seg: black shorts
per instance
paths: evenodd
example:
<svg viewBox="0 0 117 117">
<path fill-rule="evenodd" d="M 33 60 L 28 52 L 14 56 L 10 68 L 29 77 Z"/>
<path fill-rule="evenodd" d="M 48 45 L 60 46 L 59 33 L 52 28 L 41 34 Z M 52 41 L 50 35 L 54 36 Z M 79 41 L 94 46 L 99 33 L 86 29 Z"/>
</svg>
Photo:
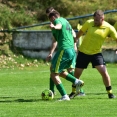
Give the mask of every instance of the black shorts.
<svg viewBox="0 0 117 117">
<path fill-rule="evenodd" d="M 83 53 L 79 51 L 77 56 L 76 63 L 76 68 L 87 68 L 88 65 L 91 61 L 93 69 L 95 66 L 101 65 L 105 65 L 105 62 L 103 57 L 101 53 L 99 53 L 92 55 L 88 55 Z"/>
</svg>

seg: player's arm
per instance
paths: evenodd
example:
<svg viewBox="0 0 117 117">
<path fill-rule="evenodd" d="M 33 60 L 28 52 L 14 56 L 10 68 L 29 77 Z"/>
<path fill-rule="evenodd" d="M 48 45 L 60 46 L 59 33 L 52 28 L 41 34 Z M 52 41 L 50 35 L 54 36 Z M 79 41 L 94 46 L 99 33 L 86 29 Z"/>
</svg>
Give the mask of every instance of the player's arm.
<svg viewBox="0 0 117 117">
<path fill-rule="evenodd" d="M 76 34 L 74 30 L 72 28 L 72 34 L 74 38 L 76 38 Z"/>
<path fill-rule="evenodd" d="M 50 23 L 50 28 L 57 29 L 58 30 L 62 29 L 62 25 L 61 24 L 57 24 L 55 25 L 52 23 Z"/>
<path fill-rule="evenodd" d="M 109 37 L 110 35 L 116 42 L 117 44 L 117 32 L 113 26 L 111 26 L 110 29 Z M 117 55 L 117 50 L 115 52 Z"/>
<path fill-rule="evenodd" d="M 76 35 L 75 42 L 76 43 L 77 43 L 79 38 L 85 33 L 81 30 L 80 29 Z"/>
<path fill-rule="evenodd" d="M 50 54 L 53 54 L 57 46 L 57 41 L 53 38 L 52 44 L 50 52 Z"/>
<path fill-rule="evenodd" d="M 53 37 L 51 49 L 48 56 L 47 55 L 46 61 L 50 61 L 50 59 L 51 59 L 54 52 L 57 46 L 57 42 Z"/>
<path fill-rule="evenodd" d="M 74 39 L 76 38 L 76 34 L 74 30 L 72 28 L 72 34 Z M 77 53 L 77 43 L 74 41 L 74 48 Z"/>
</svg>

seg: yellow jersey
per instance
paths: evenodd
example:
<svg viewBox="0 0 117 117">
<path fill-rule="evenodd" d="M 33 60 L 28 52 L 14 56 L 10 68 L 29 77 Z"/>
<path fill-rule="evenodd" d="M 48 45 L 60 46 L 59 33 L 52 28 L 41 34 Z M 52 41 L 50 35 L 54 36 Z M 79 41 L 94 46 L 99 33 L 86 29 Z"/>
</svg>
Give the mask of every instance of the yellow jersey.
<svg viewBox="0 0 117 117">
<path fill-rule="evenodd" d="M 83 26 L 78 23 L 77 27 L 78 31 L 82 28 L 82 27 Z"/>
<path fill-rule="evenodd" d="M 84 38 L 80 47 L 79 46 L 79 51 L 80 51 L 86 54 L 91 55 L 98 53 L 102 52 L 101 51 L 101 50 L 103 43 L 107 36 L 111 36 L 113 39 L 117 39 L 117 33 L 114 27 L 107 22 L 105 20 L 102 25 L 98 27 L 96 26 L 94 26 L 94 21 L 92 18 L 91 20 L 87 20 L 84 24 L 81 29 L 85 34 L 86 31 L 86 34 Z"/>
<path fill-rule="evenodd" d="M 117 32 L 117 22 L 115 22 L 114 27 L 116 30 Z"/>
</svg>

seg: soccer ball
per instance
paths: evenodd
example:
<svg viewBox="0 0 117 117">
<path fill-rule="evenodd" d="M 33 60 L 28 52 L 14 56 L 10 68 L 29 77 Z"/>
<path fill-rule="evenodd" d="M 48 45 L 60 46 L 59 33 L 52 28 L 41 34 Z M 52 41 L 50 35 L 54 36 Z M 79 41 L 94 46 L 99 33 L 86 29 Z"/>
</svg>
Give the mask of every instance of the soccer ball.
<svg viewBox="0 0 117 117">
<path fill-rule="evenodd" d="M 54 95 L 52 91 L 48 89 L 44 89 L 46 90 L 42 91 L 41 96 L 43 100 L 52 100 L 54 97 Z"/>
</svg>

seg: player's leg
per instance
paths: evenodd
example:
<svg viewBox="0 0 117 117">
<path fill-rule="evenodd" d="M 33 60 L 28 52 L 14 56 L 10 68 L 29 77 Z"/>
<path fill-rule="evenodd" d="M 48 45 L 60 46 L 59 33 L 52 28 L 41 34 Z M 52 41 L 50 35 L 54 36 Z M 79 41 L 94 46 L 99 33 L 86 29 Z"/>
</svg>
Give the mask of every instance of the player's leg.
<svg viewBox="0 0 117 117">
<path fill-rule="evenodd" d="M 79 79 L 84 69 L 79 68 L 75 68 L 75 71 L 74 76 L 77 76 L 78 80 Z M 85 96 L 84 90 L 81 88 L 79 92 L 78 96 Z"/>
<path fill-rule="evenodd" d="M 53 82 L 54 82 L 58 90 L 62 97 L 61 100 L 70 100 L 63 85 L 59 77 L 59 74 L 55 73 L 52 72 L 51 74 Z"/>
<path fill-rule="evenodd" d="M 88 56 L 84 54 L 79 51 L 77 57 L 76 62 L 76 66 L 74 76 L 79 79 L 85 67 L 86 68 L 87 68 L 89 61 Z M 76 89 L 75 85 L 73 83 L 72 86 L 72 91 L 69 96 L 70 98 L 74 98 L 75 93 Z M 82 88 L 81 88 L 79 92 L 78 97 L 80 95 L 84 96 L 85 94 Z"/>
<path fill-rule="evenodd" d="M 67 94 L 61 81 L 59 77 L 59 74 L 55 73 L 51 73 L 52 78 L 54 82 L 56 85 L 56 86 L 62 97 L 60 100 L 60 101 L 65 100 L 70 100 L 69 96 Z M 84 82 L 81 80 L 76 79 L 75 77 L 64 71 L 65 72 L 60 73 L 65 77 L 65 79 L 71 82 L 77 86 L 78 90 L 84 85 Z"/>
<path fill-rule="evenodd" d="M 112 92 L 111 82 L 110 77 L 105 66 L 106 65 L 100 65 L 95 67 L 97 68 L 97 69 L 101 75 L 103 79 L 104 84 L 106 88 L 107 94 L 108 92 L 108 97 L 111 98 L 115 98 L 115 97 Z"/>
<path fill-rule="evenodd" d="M 76 63 L 76 57 L 78 54 L 79 53 L 75 53 L 75 56 L 70 67 L 70 68 L 67 69 L 67 70 L 70 74 L 74 76 L 74 71 Z M 70 98 L 73 98 L 75 93 L 76 93 L 76 87 L 73 83 L 72 86 L 72 91 L 69 95 Z M 81 88 L 79 93 L 78 96 L 85 96 L 84 90 Z M 79 74 L 78 79 L 80 76 Z"/>
<path fill-rule="evenodd" d="M 83 71 L 83 70 L 84 69 L 76 68 L 75 69 L 74 77 L 75 75 L 77 79 L 79 79 Z M 72 91 L 69 95 L 70 98 L 74 98 L 76 95 L 76 85 L 74 84 L 72 84 Z M 85 94 L 82 88 L 79 90 L 79 92 L 77 96 L 79 96 L 80 93 L 80 96 L 82 92 L 82 96 L 85 96 Z"/>
<path fill-rule="evenodd" d="M 83 80 L 82 82 L 74 77 L 74 76 L 71 75 L 66 72 L 63 72 L 65 68 L 66 69 L 70 67 L 68 66 L 70 66 L 74 56 L 74 49 L 65 49 L 67 50 L 58 51 L 55 56 L 53 60 L 52 61 L 52 71 L 51 75 L 52 73 L 52 78 L 54 82 L 55 83 L 57 88 L 62 96 L 63 101 L 65 99 L 66 101 L 68 98 L 65 91 L 65 90 L 59 78 L 59 77 L 58 73 L 62 74 L 62 75 L 62 77 L 64 77 L 63 74 L 64 75 L 67 80 L 70 81 L 76 85 L 77 83 L 77 86 L 80 90 L 80 86 L 84 84 Z M 61 73 L 67 73 L 65 74 L 64 74 Z M 65 98 L 67 97 L 67 99 Z"/>
<path fill-rule="evenodd" d="M 72 91 L 69 95 L 70 99 L 76 92 L 76 85 L 72 84 Z M 74 64 L 74 68 L 69 68 L 67 69 L 68 73 L 72 75 L 73 76 L 74 76 L 74 72 L 75 66 Z M 72 66 L 73 66 L 73 65 L 72 64 Z"/>
<path fill-rule="evenodd" d="M 62 60 L 63 57 L 62 57 L 64 53 L 64 51 L 57 51 L 57 52 L 53 58 L 52 60 L 51 67 L 51 77 L 53 81 L 61 95 L 64 101 L 65 100 L 70 100 L 67 94 L 61 81 L 59 77 L 59 73 L 61 72 L 61 66 L 60 68 Z"/>
<path fill-rule="evenodd" d="M 74 76 L 74 71 L 75 67 L 73 68 L 68 68 L 67 71 L 68 73 Z"/>
<path fill-rule="evenodd" d="M 55 92 L 54 87 L 55 85 L 53 81 L 51 75 L 50 78 L 49 88 L 53 93 L 55 96 Z"/>
<path fill-rule="evenodd" d="M 113 98 L 117 97 L 113 95 L 112 90 L 110 77 L 106 68 L 105 63 L 105 62 L 101 53 L 95 55 L 93 56 L 94 60 L 93 58 L 94 61 L 92 61 L 93 65 L 94 67 L 95 65 L 95 67 L 99 72 L 101 75 L 103 79 L 103 82 L 106 88 L 107 94 L 108 92 L 108 96 L 109 98 Z"/>
<path fill-rule="evenodd" d="M 72 91 L 69 95 L 70 98 L 74 98 L 74 96 L 76 92 L 76 85 L 74 84 L 72 84 Z M 75 74 L 71 74 L 74 76 L 78 76 L 77 77 L 79 80 L 81 73 L 82 75 L 83 69 L 79 69 L 78 71 L 77 68 Z M 84 90 L 81 88 L 79 92 L 78 96 L 85 96 Z M 69 71 L 69 73 L 70 73 L 70 72 Z"/>
<path fill-rule="evenodd" d="M 72 62 L 72 66 L 71 64 L 70 68 L 67 69 L 68 73 L 72 75 L 73 77 L 74 75 L 75 63 L 74 65 L 75 62 Z M 76 93 L 76 87 L 73 83 L 72 85 L 72 92 L 74 92 L 70 94 L 73 95 L 71 94 Z M 76 59 L 74 60 L 76 61 Z M 72 69 L 72 67 L 73 67 L 73 68 Z"/>
<path fill-rule="evenodd" d="M 54 89 L 55 85 L 52 79 L 51 72 L 51 65 L 50 67 L 50 79 L 49 84 L 49 88 L 53 93 L 55 96 L 55 90 Z"/>
</svg>

